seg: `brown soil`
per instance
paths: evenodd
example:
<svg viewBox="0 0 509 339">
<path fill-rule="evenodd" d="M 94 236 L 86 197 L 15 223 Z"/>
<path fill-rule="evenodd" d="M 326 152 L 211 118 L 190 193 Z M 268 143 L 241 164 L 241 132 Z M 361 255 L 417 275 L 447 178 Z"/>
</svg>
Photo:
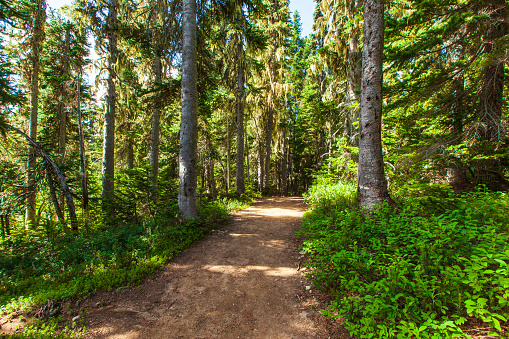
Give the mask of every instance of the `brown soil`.
<svg viewBox="0 0 509 339">
<path fill-rule="evenodd" d="M 86 327 L 85 338 L 292 338 L 350 338 L 339 322 L 327 319 L 313 309 L 324 309 L 326 300 L 303 275 L 301 268 L 305 259 L 299 251 L 299 241 L 294 237 L 306 206 L 301 198 L 265 198 L 259 200 L 252 206 L 234 214 L 227 225 L 213 232 L 193 247 L 182 253 L 156 275 L 137 287 L 111 292 L 98 293 L 76 305 L 75 309 L 80 315 L 77 323 Z"/>
</svg>

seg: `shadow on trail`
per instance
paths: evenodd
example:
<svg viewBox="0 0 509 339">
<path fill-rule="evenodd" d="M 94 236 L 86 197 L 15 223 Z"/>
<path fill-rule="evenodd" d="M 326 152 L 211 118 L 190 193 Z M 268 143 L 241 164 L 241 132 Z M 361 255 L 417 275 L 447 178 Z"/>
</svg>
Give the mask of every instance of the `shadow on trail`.
<svg viewBox="0 0 509 339">
<path fill-rule="evenodd" d="M 158 274 L 138 287 L 122 290 L 115 293 L 101 293 L 87 301 L 83 306 L 89 309 L 83 321 L 88 329 L 86 337 L 93 338 L 328 338 L 327 331 L 317 320 L 320 316 L 311 309 L 316 306 L 315 292 L 297 270 L 301 258 L 295 237 L 305 206 L 301 198 L 290 198 L 275 197 L 260 199 L 250 207 L 235 214 L 227 224 L 210 234 L 193 247 L 183 252 Z"/>
</svg>

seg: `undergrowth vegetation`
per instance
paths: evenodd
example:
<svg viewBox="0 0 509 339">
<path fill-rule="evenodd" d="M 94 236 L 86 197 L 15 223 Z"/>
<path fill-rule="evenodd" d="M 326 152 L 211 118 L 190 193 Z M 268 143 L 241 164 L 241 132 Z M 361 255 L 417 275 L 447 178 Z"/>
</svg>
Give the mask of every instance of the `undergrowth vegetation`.
<svg viewBox="0 0 509 339">
<path fill-rule="evenodd" d="M 28 234 L 13 234 L 0 242 L 0 315 L 18 311 L 27 311 L 46 302 L 47 300 L 58 301 L 65 299 L 84 297 L 97 290 L 107 290 L 136 284 L 143 278 L 157 270 L 172 257 L 198 240 L 206 233 L 227 219 L 230 212 L 246 207 L 251 200 L 224 199 L 206 203 L 200 207 L 200 217 L 190 222 L 183 222 L 178 218 L 178 205 L 170 205 L 151 218 L 139 223 L 134 222 L 110 227 L 100 227 L 84 230 L 78 235 L 56 229 L 47 229 L 46 232 L 32 231 Z M 54 337 L 58 335 L 65 337 L 64 333 L 56 333 L 54 325 L 36 322 L 14 337 Z"/>
<path fill-rule="evenodd" d="M 366 338 L 470 338 L 480 335 L 498 337 L 506 337 L 509 314 L 509 197 L 506 193 L 478 191 L 456 196 L 447 186 L 406 184 L 393 189 L 393 196 L 400 206 L 396 209 L 382 205 L 377 211 L 368 213 L 356 206 L 355 184 L 320 178 L 305 198 L 312 208 L 305 216 L 301 235 L 305 238 L 304 249 L 309 255 L 309 275 L 317 287 L 331 295 L 331 305 L 324 313 L 329 316 L 345 318 L 344 324 L 351 334 Z"/>
</svg>

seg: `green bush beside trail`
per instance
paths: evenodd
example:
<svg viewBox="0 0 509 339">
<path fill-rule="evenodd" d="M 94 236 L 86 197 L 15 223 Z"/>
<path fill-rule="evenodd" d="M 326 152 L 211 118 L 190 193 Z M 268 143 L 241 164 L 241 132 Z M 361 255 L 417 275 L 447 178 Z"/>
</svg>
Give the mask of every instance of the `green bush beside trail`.
<svg viewBox="0 0 509 339">
<path fill-rule="evenodd" d="M 509 196 L 505 193 L 476 192 L 463 195 L 455 195 L 446 187 L 408 185 L 397 190 L 394 196 L 400 204 L 397 209 L 382 205 L 376 212 L 367 213 L 355 205 L 355 185 L 323 179 L 317 182 L 306 197 L 312 208 L 305 216 L 301 235 L 305 237 L 304 250 L 311 256 L 308 264 L 311 278 L 317 287 L 331 295 L 331 305 L 325 312 L 328 316 L 344 318 L 346 327 L 350 332 L 363 338 L 439 338 L 468 337 L 468 322 L 473 318 L 479 319 L 490 329 L 486 335 L 499 336 L 509 317 L 509 238 Z"/>
</svg>

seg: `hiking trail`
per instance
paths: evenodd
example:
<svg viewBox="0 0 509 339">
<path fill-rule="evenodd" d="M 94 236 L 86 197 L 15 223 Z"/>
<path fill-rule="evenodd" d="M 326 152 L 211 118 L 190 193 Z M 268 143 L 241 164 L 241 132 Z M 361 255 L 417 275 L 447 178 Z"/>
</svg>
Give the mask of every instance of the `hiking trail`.
<svg viewBox="0 0 509 339">
<path fill-rule="evenodd" d="M 302 198 L 288 197 L 261 198 L 249 208 L 236 212 L 225 225 L 214 231 L 196 244 L 176 257 L 157 274 L 145 280 L 141 285 L 112 292 L 99 292 L 77 304 L 81 316 L 77 323 L 86 327 L 85 338 L 243 338 L 350 338 L 338 322 L 322 317 L 316 310 L 325 307 L 324 298 L 303 275 L 304 257 L 299 251 L 299 243 L 295 235 L 306 207 Z"/>
</svg>

